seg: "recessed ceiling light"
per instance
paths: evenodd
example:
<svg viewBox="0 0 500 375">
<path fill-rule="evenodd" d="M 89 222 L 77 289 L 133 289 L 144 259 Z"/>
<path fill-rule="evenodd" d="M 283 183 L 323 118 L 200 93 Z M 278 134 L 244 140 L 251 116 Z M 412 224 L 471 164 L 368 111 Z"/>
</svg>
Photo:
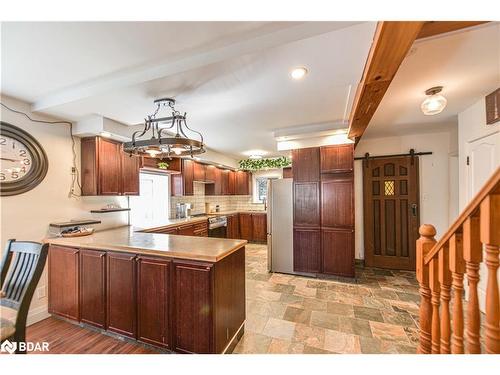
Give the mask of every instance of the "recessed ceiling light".
<svg viewBox="0 0 500 375">
<path fill-rule="evenodd" d="M 302 79 L 308 72 L 308 70 L 304 67 L 297 67 L 293 69 L 290 74 L 293 79 L 298 80 Z"/>
<path fill-rule="evenodd" d="M 422 112 L 426 115 L 434 115 L 438 114 L 442 112 L 446 106 L 448 100 L 444 96 L 440 94 L 443 88 L 442 86 L 437 86 L 426 90 L 425 94 L 427 95 L 427 98 L 422 102 L 421 107 Z"/>
</svg>

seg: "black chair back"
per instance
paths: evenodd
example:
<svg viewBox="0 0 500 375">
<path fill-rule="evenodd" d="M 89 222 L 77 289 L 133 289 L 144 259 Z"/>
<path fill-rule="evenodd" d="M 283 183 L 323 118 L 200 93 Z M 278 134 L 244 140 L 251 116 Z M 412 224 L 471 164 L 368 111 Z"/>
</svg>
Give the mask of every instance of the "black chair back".
<svg viewBox="0 0 500 375">
<path fill-rule="evenodd" d="M 7 244 L 0 268 L 0 281 L 1 289 L 4 293 L 4 297 L 0 299 L 0 305 L 14 309 L 18 311 L 18 315 L 26 312 L 26 316 L 33 295 L 44 268 L 48 252 L 48 244 L 43 245 L 35 242 L 25 241 L 8 240 Z"/>
</svg>

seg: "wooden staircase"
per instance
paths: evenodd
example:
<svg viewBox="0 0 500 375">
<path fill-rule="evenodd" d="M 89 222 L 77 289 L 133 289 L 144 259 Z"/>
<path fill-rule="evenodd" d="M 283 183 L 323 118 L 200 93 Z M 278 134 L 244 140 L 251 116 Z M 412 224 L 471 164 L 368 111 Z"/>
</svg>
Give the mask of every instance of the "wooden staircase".
<svg viewBox="0 0 500 375">
<path fill-rule="evenodd" d="M 497 276 L 499 265 L 500 223 L 500 166 L 450 228 L 438 242 L 434 239 L 436 231 L 432 225 L 424 224 L 419 228 L 420 238 L 416 241 L 417 259 L 416 270 L 419 283 L 421 300 L 420 309 L 420 337 L 418 353 L 425 354 L 441 354 L 481 353 L 481 338 L 480 334 L 481 316 L 478 297 L 479 265 L 484 261 L 487 268 L 486 315 L 484 326 L 484 345 L 486 353 L 500 353 L 500 317 L 499 286 Z M 464 274 L 468 283 L 468 297 L 465 314 L 465 336 L 464 332 Z M 450 304 L 453 310 L 450 317 Z M 485 256 L 483 260 L 483 249 Z"/>
</svg>

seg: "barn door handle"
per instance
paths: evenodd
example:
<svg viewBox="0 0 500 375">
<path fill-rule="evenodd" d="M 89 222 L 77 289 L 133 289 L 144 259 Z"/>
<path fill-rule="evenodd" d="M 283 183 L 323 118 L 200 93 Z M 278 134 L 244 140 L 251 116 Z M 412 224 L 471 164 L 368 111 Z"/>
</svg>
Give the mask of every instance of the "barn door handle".
<svg viewBox="0 0 500 375">
<path fill-rule="evenodd" d="M 417 215 L 417 203 L 416 205 L 415 203 L 411 205 L 412 214 L 415 218 Z"/>
</svg>

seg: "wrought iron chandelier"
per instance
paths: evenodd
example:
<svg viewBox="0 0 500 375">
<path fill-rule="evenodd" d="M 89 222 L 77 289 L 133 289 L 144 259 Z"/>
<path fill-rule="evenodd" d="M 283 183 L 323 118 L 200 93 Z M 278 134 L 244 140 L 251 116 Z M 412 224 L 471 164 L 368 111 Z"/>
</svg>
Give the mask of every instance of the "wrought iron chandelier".
<svg viewBox="0 0 500 375">
<path fill-rule="evenodd" d="M 145 118 L 144 126 L 144 130 L 134 132 L 132 136 L 132 141 L 124 143 L 124 151 L 134 156 L 146 156 L 163 158 L 191 156 L 205 152 L 203 137 L 201 133 L 190 128 L 186 122 L 186 113 L 182 114 L 174 108 L 175 103 L 175 99 L 169 98 L 162 98 L 154 101 L 157 107 L 154 113 Z M 171 116 L 165 117 L 156 117 L 163 107 L 169 107 L 171 111 Z M 186 134 L 186 130 L 197 135 L 199 140 L 189 138 Z M 144 135 L 151 130 L 151 138 L 147 139 L 138 139 L 144 136 Z M 176 133 L 172 136 L 168 136 L 167 131 Z"/>
</svg>

